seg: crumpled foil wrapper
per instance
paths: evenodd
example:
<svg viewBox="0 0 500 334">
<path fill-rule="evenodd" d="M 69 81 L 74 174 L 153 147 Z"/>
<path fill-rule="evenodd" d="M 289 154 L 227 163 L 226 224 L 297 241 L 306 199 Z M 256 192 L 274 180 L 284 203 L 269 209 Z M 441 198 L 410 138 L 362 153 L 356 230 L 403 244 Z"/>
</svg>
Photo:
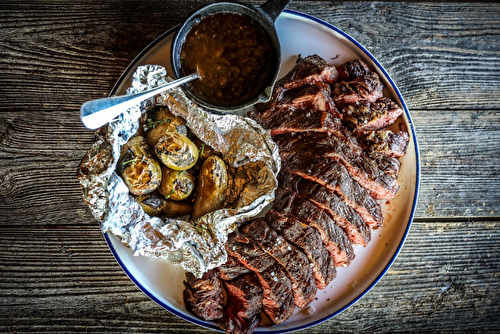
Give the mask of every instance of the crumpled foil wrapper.
<svg viewBox="0 0 500 334">
<path fill-rule="evenodd" d="M 96 131 L 96 140 L 82 160 L 78 173 L 83 192 L 83 198 L 100 224 L 103 231 L 112 234 L 133 250 L 134 255 L 157 257 L 181 266 L 199 277 L 206 271 L 227 262 L 227 254 L 224 247 L 228 235 L 237 228 L 239 223 L 250 219 L 260 213 L 274 198 L 274 191 L 277 186 L 276 176 L 280 168 L 280 160 L 276 144 L 272 140 L 270 134 L 251 119 L 232 114 L 212 114 L 200 108 L 187 98 L 180 88 L 174 88 L 163 94 L 145 101 L 139 105 L 129 109 L 108 125 Z M 230 206 L 205 215 L 194 221 L 153 217 L 146 214 L 130 193 L 126 185 L 116 173 L 115 168 L 120 156 L 120 148 L 138 131 L 140 116 L 155 105 L 168 105 L 172 113 L 185 119 L 188 127 L 197 137 L 220 153 L 227 164 L 234 168 L 234 178 Z M 154 65 L 139 66 L 133 76 L 132 86 L 126 91 L 130 94 L 159 86 L 171 80 L 163 67 Z"/>
</svg>

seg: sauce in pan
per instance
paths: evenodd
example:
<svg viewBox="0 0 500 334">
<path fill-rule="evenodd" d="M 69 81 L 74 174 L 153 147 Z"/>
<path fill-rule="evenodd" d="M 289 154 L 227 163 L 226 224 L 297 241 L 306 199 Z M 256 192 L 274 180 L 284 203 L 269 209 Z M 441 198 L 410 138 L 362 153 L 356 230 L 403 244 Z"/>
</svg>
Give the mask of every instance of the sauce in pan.
<svg viewBox="0 0 500 334">
<path fill-rule="evenodd" d="M 272 46 L 268 36 L 257 22 L 243 15 L 228 13 L 212 14 L 203 19 L 190 30 L 182 47 L 180 56 L 182 70 L 186 75 L 193 73 L 198 69 L 201 78 L 190 83 L 191 90 L 205 101 L 218 106 L 229 106 L 242 104 L 256 97 L 267 84 L 275 63 Z"/>
</svg>

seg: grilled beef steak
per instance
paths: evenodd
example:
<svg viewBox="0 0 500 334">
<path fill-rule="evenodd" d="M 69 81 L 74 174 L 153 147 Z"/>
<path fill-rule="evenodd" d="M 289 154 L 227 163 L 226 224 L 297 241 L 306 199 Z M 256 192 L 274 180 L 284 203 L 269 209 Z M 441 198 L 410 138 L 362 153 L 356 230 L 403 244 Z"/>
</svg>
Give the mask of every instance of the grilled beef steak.
<svg viewBox="0 0 500 334">
<path fill-rule="evenodd" d="M 205 320 L 209 321 L 219 319 L 223 317 L 222 300 L 223 300 L 222 287 L 215 269 L 207 271 L 201 278 L 197 278 L 192 274 L 186 271 L 186 281 L 184 282 L 185 288 L 183 294 L 185 305 L 188 311 L 196 315 Z"/>
<path fill-rule="evenodd" d="M 355 133 L 362 132 L 380 130 L 392 124 L 403 112 L 401 108 L 389 98 L 383 97 L 374 101 L 360 100 L 348 105 L 342 109 L 342 120 L 347 123 L 349 128 Z"/>
<path fill-rule="evenodd" d="M 284 215 L 293 217 L 297 219 L 301 222 L 314 228 L 318 231 L 325 247 L 334 259 L 336 266 L 347 267 L 354 258 L 354 251 L 350 240 L 344 231 L 334 219 L 315 203 L 304 198 L 309 196 L 305 193 L 303 198 L 297 193 L 286 187 L 286 185 L 282 185 L 276 192 L 276 196 L 273 208 Z"/>
<path fill-rule="evenodd" d="M 337 67 L 336 67 L 340 81 L 346 81 L 354 79 L 356 77 L 368 74 L 370 73 L 370 71 L 365 63 L 361 60 L 355 60 L 353 61 L 347 62 Z"/>
<path fill-rule="evenodd" d="M 376 73 L 371 73 L 359 76 L 358 76 L 348 82 L 344 81 L 337 82 L 332 85 L 332 96 L 336 104 L 337 108 L 340 108 L 357 102 L 361 100 L 366 100 L 370 102 L 374 102 L 383 96 L 383 84 L 380 82 L 379 77 Z"/>
<path fill-rule="evenodd" d="M 328 251 L 324 248 L 318 231 L 300 222 L 299 220 L 292 217 L 286 217 L 272 209 L 266 214 L 266 220 L 272 228 L 283 236 L 287 241 L 303 251 L 306 255 L 310 263 L 314 276 L 316 280 L 316 284 L 319 289 L 324 289 L 336 276 L 335 264 L 333 258 L 330 256 Z"/>
<path fill-rule="evenodd" d="M 263 308 L 266 313 L 274 324 L 282 323 L 292 315 L 294 308 L 294 299 L 292 291 L 292 286 L 290 281 L 278 263 L 269 255 L 259 247 L 257 243 L 238 231 L 234 231 L 230 236 L 226 244 L 226 249 L 229 254 L 237 259 L 248 268 L 255 273 L 263 289 Z"/>
<path fill-rule="evenodd" d="M 403 131 L 394 132 L 390 130 L 381 130 L 379 131 L 375 131 L 365 132 L 360 134 L 360 141 L 366 151 L 371 154 L 378 153 L 397 158 L 405 155 L 409 140 L 408 133 Z"/>
<path fill-rule="evenodd" d="M 325 159 L 330 159 L 343 164 L 354 179 L 361 185 L 370 191 L 373 197 L 378 199 L 385 198 L 393 198 L 398 188 L 397 183 L 397 176 L 399 172 L 399 166 L 395 166 L 386 164 L 378 165 L 376 160 L 371 159 L 361 150 L 357 150 L 333 134 L 327 133 L 321 133 L 305 132 L 307 133 L 287 134 L 273 137 L 282 152 L 290 152 L 303 156 L 306 154 L 313 154 L 318 160 Z M 314 152 L 311 153 L 311 147 L 314 147 Z"/>
<path fill-rule="evenodd" d="M 253 274 L 246 274 L 229 281 L 222 281 L 227 294 L 227 304 L 225 310 L 225 315 L 224 320 L 220 325 L 227 333 L 236 334 L 249 334 L 253 332 L 260 322 L 261 318 L 260 313 L 262 309 L 263 291 L 258 281 Z"/>
<path fill-rule="evenodd" d="M 257 219 L 242 227 L 241 231 L 250 238 L 259 244 L 259 246 L 275 259 L 281 265 L 291 282 L 293 291 L 295 304 L 300 308 L 302 308 L 309 304 L 315 297 L 317 289 L 311 269 L 307 257 L 294 246 L 288 243 L 285 239 L 270 228 L 264 219 Z"/>
</svg>

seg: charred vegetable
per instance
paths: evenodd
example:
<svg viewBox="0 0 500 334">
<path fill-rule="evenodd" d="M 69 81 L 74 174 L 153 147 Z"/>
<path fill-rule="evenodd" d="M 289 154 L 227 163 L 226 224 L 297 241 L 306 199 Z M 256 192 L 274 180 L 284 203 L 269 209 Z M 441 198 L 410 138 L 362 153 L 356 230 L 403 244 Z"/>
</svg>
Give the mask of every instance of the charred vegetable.
<svg viewBox="0 0 500 334">
<path fill-rule="evenodd" d="M 117 171 L 133 195 L 142 195 L 150 193 L 157 189 L 160 185 L 162 177 L 160 166 L 147 142 L 145 138 L 140 136 L 134 136 L 124 146 L 121 157 L 117 165 Z"/>
<path fill-rule="evenodd" d="M 183 135 L 176 132 L 169 132 L 160 137 L 155 146 L 155 150 L 156 154 L 163 164 L 171 169 L 180 171 L 192 168 L 195 164 L 198 158 L 198 149 L 190 139 Z"/>
<path fill-rule="evenodd" d="M 152 216 L 173 218 L 191 214 L 192 210 L 192 205 L 186 202 L 183 202 L 168 200 L 162 195 L 156 192 L 149 194 L 140 196 L 136 198 L 137 201 L 148 215 Z"/>
<path fill-rule="evenodd" d="M 193 209 L 193 219 L 199 218 L 207 213 L 217 210 L 223 207 L 226 196 L 226 193 L 228 185 L 228 173 L 224 161 L 217 156 L 210 156 L 203 164 L 201 168 L 198 180 L 198 190 Z"/>
<path fill-rule="evenodd" d="M 185 125 L 185 121 L 181 118 L 173 115 L 167 107 L 156 107 L 148 116 L 146 121 L 148 126 L 148 131 L 146 137 L 148 144 L 154 147 L 161 136 L 168 132 L 177 132 L 177 127 Z"/>
<path fill-rule="evenodd" d="M 159 188 L 160 193 L 167 199 L 178 201 L 185 199 L 191 194 L 195 186 L 195 179 L 191 171 L 192 170 L 181 171 L 177 171 L 161 165 L 162 175 L 162 179 L 161 184 Z"/>
</svg>

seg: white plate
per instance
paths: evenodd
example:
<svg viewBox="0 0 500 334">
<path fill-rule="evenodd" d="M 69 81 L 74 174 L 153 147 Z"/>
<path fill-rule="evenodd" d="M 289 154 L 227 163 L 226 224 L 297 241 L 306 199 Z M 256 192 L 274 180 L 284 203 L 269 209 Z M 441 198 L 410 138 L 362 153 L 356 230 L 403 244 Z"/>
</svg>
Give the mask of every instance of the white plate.
<svg viewBox="0 0 500 334">
<path fill-rule="evenodd" d="M 285 323 L 278 326 L 261 325 L 256 332 L 285 332 L 307 328 L 330 318 L 348 308 L 370 290 L 383 276 L 395 259 L 402 247 L 410 228 L 416 206 L 420 173 L 418 149 L 413 126 L 410 115 L 401 95 L 386 71 L 368 51 L 348 35 L 327 23 L 302 13 L 287 10 L 276 20 L 276 26 L 282 47 L 282 58 L 281 77 L 292 68 L 299 53 L 305 56 L 316 53 L 334 65 L 359 58 L 366 62 L 370 68 L 378 73 L 385 86 L 384 94 L 400 104 L 405 111 L 394 126 L 409 131 L 410 141 L 406 156 L 402 158 L 402 165 L 398 181 L 401 187 L 395 199 L 381 203 L 384 209 L 385 221 L 382 228 L 372 233 L 372 239 L 368 246 L 355 248 L 356 258 L 348 268 L 338 268 L 337 278 L 324 290 L 318 292 L 316 300 L 303 310 L 295 312 Z M 182 297 L 184 274 L 182 270 L 161 260 L 144 257 L 136 257 L 116 239 L 105 234 L 105 238 L 116 259 L 133 282 L 148 296 L 169 311 L 191 322 L 214 329 L 219 329 L 214 323 L 202 321 L 185 310 Z M 175 27 L 161 36 L 146 48 L 129 66 L 118 81 L 111 94 L 124 94 L 129 86 L 132 74 L 138 65 L 155 64 L 166 66 L 168 73 L 172 73 L 170 62 L 170 47 L 175 31 Z"/>
</svg>

